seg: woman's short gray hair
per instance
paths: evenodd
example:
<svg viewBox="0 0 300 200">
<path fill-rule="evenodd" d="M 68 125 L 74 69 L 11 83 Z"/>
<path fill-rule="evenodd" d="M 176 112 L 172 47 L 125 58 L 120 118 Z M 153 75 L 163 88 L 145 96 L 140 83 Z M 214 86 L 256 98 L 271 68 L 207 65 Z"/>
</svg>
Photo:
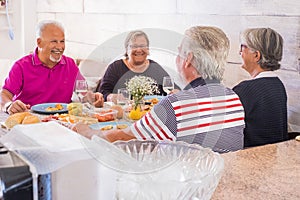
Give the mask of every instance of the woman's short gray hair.
<svg viewBox="0 0 300 200">
<path fill-rule="evenodd" d="M 261 68 L 274 71 L 280 68 L 280 63 L 278 63 L 282 60 L 283 48 L 283 39 L 281 35 L 274 30 L 270 28 L 250 28 L 252 29 L 247 29 L 242 33 L 241 40 L 246 43 L 247 47 L 255 51 L 259 51 L 261 55 L 261 57 L 258 63 L 261 67 Z"/>
<path fill-rule="evenodd" d="M 128 57 L 128 56 L 127 52 L 128 48 L 130 42 L 135 40 L 137 37 L 141 37 L 141 36 L 145 38 L 147 42 L 147 46 L 149 47 L 149 39 L 146 33 L 140 30 L 136 30 L 129 32 L 124 42 L 124 46 L 126 51 L 125 50 L 124 56 L 127 57 Z"/>
<path fill-rule="evenodd" d="M 186 55 L 190 52 L 193 54 L 193 64 L 196 69 L 201 76 L 205 79 L 213 79 L 222 80 L 225 67 L 227 63 L 227 58 L 229 51 L 230 45 L 229 40 L 224 32 L 220 28 L 208 26 L 196 26 L 188 29 L 185 33 L 185 39 L 183 40 L 183 44 L 182 48 Z"/>
<path fill-rule="evenodd" d="M 64 32 L 65 32 L 63 25 L 59 22 L 54 20 L 42 20 L 44 21 L 40 21 L 37 25 L 36 30 L 36 38 L 40 38 L 45 28 L 49 25 L 54 25 L 58 27 Z"/>
</svg>

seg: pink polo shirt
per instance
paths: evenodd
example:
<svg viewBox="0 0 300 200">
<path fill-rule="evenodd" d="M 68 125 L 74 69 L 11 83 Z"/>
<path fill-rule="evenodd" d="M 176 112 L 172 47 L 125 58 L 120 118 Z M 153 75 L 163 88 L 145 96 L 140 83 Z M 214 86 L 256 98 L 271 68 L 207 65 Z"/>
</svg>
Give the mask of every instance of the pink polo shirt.
<svg viewBox="0 0 300 200">
<path fill-rule="evenodd" d="M 46 66 L 42 64 L 37 55 L 37 48 L 34 53 L 26 56 L 15 62 L 10 71 L 8 76 L 5 80 L 3 88 L 11 92 L 14 96 L 12 101 L 20 100 L 26 104 L 32 105 L 43 103 L 70 103 L 76 79 L 84 79 L 75 63 L 73 59 L 63 55 L 61 61 L 51 69 Z"/>
</svg>

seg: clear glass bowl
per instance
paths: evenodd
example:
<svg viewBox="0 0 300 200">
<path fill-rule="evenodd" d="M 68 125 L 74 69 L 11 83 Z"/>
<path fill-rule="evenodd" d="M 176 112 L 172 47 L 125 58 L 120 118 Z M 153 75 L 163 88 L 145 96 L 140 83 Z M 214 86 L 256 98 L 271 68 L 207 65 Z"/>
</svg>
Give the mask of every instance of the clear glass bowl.
<svg viewBox="0 0 300 200">
<path fill-rule="evenodd" d="M 129 141 L 120 141 L 113 143 L 140 163 L 146 170 L 142 173 L 123 172 L 119 174 L 116 189 L 116 199 L 144 199 L 142 200 L 171 199 L 210 199 L 219 182 L 224 166 L 224 162 L 222 158 L 219 154 L 195 144 L 190 144 L 183 142 L 172 142 L 144 141 L 133 140 Z"/>
</svg>

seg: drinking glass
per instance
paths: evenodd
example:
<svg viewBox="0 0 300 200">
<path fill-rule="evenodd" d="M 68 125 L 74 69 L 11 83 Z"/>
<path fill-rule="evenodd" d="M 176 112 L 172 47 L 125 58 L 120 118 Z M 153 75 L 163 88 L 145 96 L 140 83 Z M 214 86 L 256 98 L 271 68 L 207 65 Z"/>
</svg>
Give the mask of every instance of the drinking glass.
<svg viewBox="0 0 300 200">
<path fill-rule="evenodd" d="M 128 103 L 130 99 L 130 95 L 129 91 L 125 88 L 120 88 L 119 90 L 118 88 L 117 101 L 117 105 L 124 106 L 127 104 L 128 104 Z"/>
<path fill-rule="evenodd" d="M 130 97 L 130 92 L 125 88 L 120 88 L 119 90 L 118 88 L 117 95 L 117 101 L 116 99 L 117 106 L 121 112 L 122 114 L 121 113 L 119 117 L 120 119 L 124 119 L 126 118 L 125 116 L 127 115 L 127 111 L 129 107 Z"/>
<path fill-rule="evenodd" d="M 75 92 L 77 96 L 79 101 L 82 103 L 83 103 L 83 99 L 86 95 L 88 91 L 88 85 L 86 81 L 84 80 L 76 80 Z"/>
<path fill-rule="evenodd" d="M 167 94 L 171 94 L 170 93 L 174 88 L 174 81 L 172 77 L 168 76 L 164 77 L 163 78 L 163 91 L 167 93 Z"/>
</svg>

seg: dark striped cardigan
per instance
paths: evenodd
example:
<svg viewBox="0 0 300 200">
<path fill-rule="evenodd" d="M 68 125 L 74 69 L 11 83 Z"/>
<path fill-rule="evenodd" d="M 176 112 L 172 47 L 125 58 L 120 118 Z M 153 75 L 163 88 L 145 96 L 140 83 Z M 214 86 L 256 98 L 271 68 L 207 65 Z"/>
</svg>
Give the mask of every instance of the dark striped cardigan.
<svg viewBox="0 0 300 200">
<path fill-rule="evenodd" d="M 285 88 L 281 80 L 277 77 L 265 77 L 244 81 L 233 88 L 240 98 L 245 110 L 245 118 L 246 126 L 244 130 L 244 147 L 248 147 L 261 145 L 283 141 L 287 139 L 287 97 Z"/>
</svg>

